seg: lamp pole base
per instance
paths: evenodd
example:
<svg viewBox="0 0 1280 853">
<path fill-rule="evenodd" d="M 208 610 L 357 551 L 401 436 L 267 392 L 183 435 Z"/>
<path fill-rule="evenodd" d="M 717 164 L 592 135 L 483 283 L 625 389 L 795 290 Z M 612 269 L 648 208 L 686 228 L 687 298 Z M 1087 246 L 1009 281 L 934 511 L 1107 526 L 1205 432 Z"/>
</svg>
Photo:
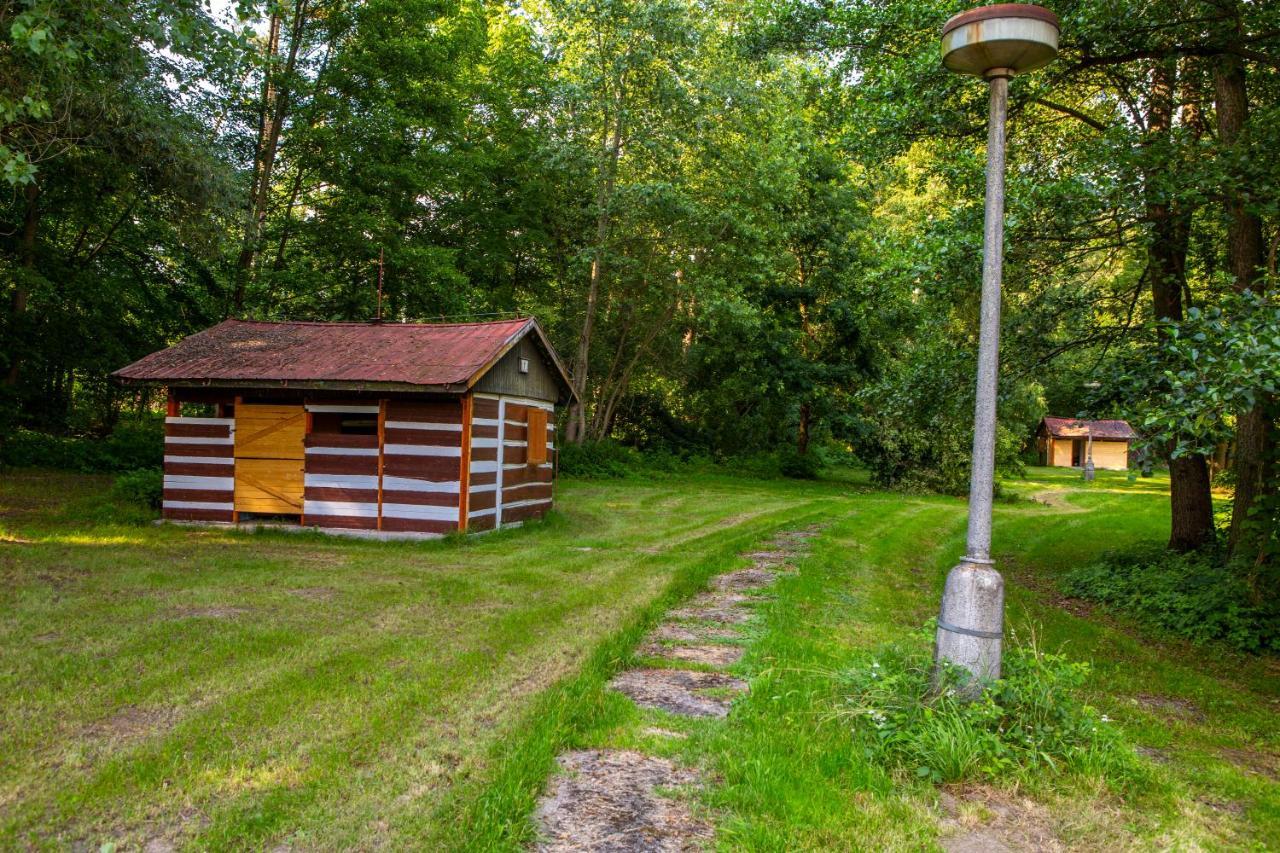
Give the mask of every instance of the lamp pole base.
<svg viewBox="0 0 1280 853">
<path fill-rule="evenodd" d="M 1000 678 L 1003 634 L 1004 586 L 1002 577 L 989 561 L 965 558 L 949 572 L 946 582 L 936 635 L 934 676 L 936 688 L 943 673 L 942 662 L 968 670 L 970 677 L 958 688 L 963 695 L 973 698 L 980 694 L 984 686 Z"/>
</svg>

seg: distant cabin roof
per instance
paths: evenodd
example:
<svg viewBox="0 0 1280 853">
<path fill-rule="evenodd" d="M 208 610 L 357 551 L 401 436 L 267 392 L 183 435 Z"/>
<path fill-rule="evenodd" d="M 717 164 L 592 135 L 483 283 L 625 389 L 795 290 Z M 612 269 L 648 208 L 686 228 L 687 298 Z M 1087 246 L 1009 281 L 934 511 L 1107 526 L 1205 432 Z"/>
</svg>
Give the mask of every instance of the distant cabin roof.
<svg viewBox="0 0 1280 853">
<path fill-rule="evenodd" d="M 180 385 L 268 387 L 315 387 L 346 390 L 408 390 L 463 393 L 520 340 L 530 334 L 562 386 L 567 400 L 573 394 L 566 371 L 539 325 L 531 318 L 489 322 L 424 324 L 394 323 L 259 322 L 232 319 L 185 338 L 169 348 L 151 354 L 111 374 L 120 381 Z"/>
<path fill-rule="evenodd" d="M 1135 438 L 1136 434 L 1125 420 L 1086 420 L 1047 416 L 1042 421 L 1042 428 L 1051 436 L 1057 438 L 1091 437 L 1107 440 L 1127 440 Z"/>
</svg>

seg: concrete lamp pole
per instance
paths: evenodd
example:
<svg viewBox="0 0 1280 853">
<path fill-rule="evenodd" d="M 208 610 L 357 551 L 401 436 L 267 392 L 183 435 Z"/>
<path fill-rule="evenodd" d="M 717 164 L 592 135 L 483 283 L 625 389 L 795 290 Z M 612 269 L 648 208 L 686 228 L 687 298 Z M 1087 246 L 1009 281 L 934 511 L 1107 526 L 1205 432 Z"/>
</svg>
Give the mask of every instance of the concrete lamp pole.
<svg viewBox="0 0 1280 853">
<path fill-rule="evenodd" d="M 1003 242 L 1005 131 L 1009 77 L 1047 65 L 1057 54 L 1059 19 L 1046 8 L 1024 4 L 1002 4 L 973 9 L 955 16 L 944 25 L 942 36 L 943 65 L 954 72 L 982 77 L 989 82 L 990 98 L 987 156 L 983 268 L 972 465 L 966 554 L 947 576 L 936 632 L 935 681 L 944 664 L 957 665 L 972 673 L 963 691 L 976 696 L 984 684 L 1000 678 L 1003 629 L 1004 585 L 990 555 L 992 522 Z"/>
</svg>

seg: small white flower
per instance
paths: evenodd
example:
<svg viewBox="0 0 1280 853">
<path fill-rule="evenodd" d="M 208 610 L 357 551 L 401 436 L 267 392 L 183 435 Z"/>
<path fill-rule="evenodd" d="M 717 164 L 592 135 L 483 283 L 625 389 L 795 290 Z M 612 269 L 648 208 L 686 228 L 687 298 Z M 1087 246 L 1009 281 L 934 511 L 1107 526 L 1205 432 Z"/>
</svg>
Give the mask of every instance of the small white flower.
<svg viewBox="0 0 1280 853">
<path fill-rule="evenodd" d="M 1104 713 L 1100 718 L 1101 722 L 1106 723 L 1112 722 L 1111 718 Z"/>
</svg>

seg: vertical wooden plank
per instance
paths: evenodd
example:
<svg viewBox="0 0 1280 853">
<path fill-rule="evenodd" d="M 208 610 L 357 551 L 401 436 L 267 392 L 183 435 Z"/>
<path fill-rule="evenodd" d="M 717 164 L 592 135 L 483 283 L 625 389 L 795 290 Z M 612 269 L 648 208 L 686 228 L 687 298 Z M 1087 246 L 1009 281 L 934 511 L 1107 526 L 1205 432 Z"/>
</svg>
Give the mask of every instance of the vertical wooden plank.
<svg viewBox="0 0 1280 853">
<path fill-rule="evenodd" d="M 470 458 L 472 439 L 472 418 L 473 398 L 469 392 L 462 399 L 462 416 L 461 457 L 459 487 L 459 532 L 466 532 L 469 519 L 469 492 Z"/>
<path fill-rule="evenodd" d="M 176 417 L 180 415 L 180 406 L 172 391 L 168 391 L 167 406 L 166 412 L 168 417 Z"/>
<path fill-rule="evenodd" d="M 378 506 L 377 513 L 377 530 L 383 530 L 383 480 L 384 464 L 385 430 L 387 399 L 380 399 L 377 423 L 378 445 L 378 460 L 377 471 L 378 479 L 377 502 Z"/>
</svg>

